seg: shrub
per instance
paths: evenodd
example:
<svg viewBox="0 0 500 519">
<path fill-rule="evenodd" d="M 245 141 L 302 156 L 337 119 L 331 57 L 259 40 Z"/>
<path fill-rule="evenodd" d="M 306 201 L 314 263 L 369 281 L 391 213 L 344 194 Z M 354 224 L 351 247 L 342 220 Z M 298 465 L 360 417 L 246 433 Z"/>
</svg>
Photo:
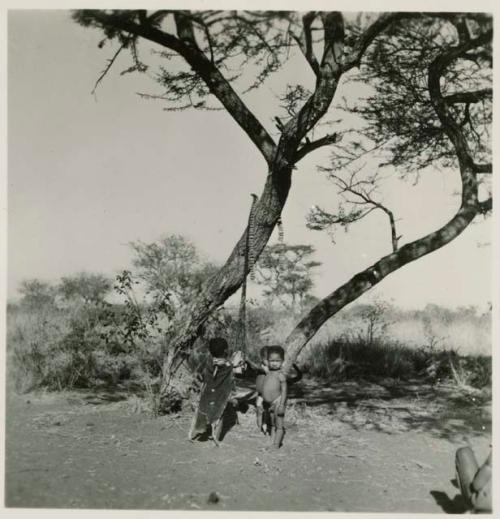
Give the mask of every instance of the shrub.
<svg viewBox="0 0 500 519">
<path fill-rule="evenodd" d="M 123 298 L 123 304 L 110 304 L 98 298 L 81 298 L 66 299 L 64 308 L 58 306 L 52 290 L 48 284 L 31 282 L 23 285 L 26 301 L 8 307 L 7 361 L 9 386 L 21 392 L 40 387 L 55 390 L 109 386 L 125 383 L 146 395 L 150 408 L 155 415 L 178 410 L 181 404 L 180 393 L 174 390 L 166 393 L 162 391 L 162 368 L 172 340 L 180 330 L 186 317 L 187 308 L 176 306 L 166 292 L 147 293 L 140 299 L 134 291 L 135 282 L 130 272 L 124 271 L 117 277 L 115 289 Z M 484 347 L 451 349 L 450 338 L 455 336 L 486 344 L 491 323 L 490 312 L 479 314 L 468 307 L 455 312 L 430 306 L 418 312 L 401 311 L 384 304 L 359 305 L 341 312 L 322 328 L 299 359 L 309 374 L 328 381 L 388 377 L 403 379 L 423 377 L 432 382 L 450 380 L 462 387 L 482 388 L 491 386 L 491 358 L 486 355 L 466 355 L 462 353 L 483 351 Z M 247 355 L 258 362 L 260 348 L 265 345 L 282 342 L 292 329 L 297 317 L 282 309 L 258 305 L 250 299 L 247 305 Z M 218 309 L 206 322 L 188 360 L 189 367 L 195 371 L 203 366 L 207 355 L 206 342 L 210 337 L 224 336 L 233 349 L 241 349 L 237 306 Z M 398 339 L 394 331 L 398 325 L 412 336 Z"/>
<path fill-rule="evenodd" d="M 388 377 L 403 380 L 418 378 L 424 378 L 431 382 L 447 380 L 455 382 L 463 387 L 486 388 L 491 387 L 491 358 L 486 356 L 462 356 L 444 349 L 430 348 L 411 348 L 398 343 L 379 339 L 369 342 L 365 340 L 344 337 L 318 344 L 308 349 L 303 364 L 304 370 L 310 375 L 330 381 L 357 379 L 361 378 L 370 380 Z"/>
</svg>

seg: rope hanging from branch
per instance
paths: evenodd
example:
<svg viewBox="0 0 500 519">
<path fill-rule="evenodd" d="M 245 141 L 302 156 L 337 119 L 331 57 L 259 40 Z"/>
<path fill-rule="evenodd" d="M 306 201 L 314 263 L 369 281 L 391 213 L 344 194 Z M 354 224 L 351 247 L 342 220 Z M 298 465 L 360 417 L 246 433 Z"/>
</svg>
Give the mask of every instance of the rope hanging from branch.
<svg viewBox="0 0 500 519">
<path fill-rule="evenodd" d="M 280 245 L 283 245 L 284 243 L 284 230 L 282 221 L 281 216 L 279 216 L 277 221 L 278 233 L 278 241 Z"/>
<path fill-rule="evenodd" d="M 238 342 L 241 351 L 246 352 L 247 347 L 246 340 L 246 303 L 247 281 L 247 276 L 249 273 L 252 280 L 254 279 L 254 275 L 253 268 L 255 264 L 255 224 L 255 206 L 258 198 L 255 194 L 251 194 L 252 198 L 252 204 L 250 210 L 247 229 L 244 256 L 244 275 L 241 290 L 241 295 L 239 311 L 239 333 Z"/>
</svg>

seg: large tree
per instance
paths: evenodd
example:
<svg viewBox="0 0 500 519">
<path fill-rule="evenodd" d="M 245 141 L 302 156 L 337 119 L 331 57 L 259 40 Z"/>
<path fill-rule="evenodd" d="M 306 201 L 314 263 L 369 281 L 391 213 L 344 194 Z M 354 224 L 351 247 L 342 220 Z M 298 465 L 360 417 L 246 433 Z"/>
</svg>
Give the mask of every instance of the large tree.
<svg viewBox="0 0 500 519">
<path fill-rule="evenodd" d="M 339 144 L 331 168 L 340 170 L 365 142 L 351 140 L 350 133 L 333 117 L 331 133 L 324 133 L 326 116 L 331 116 L 335 101 L 342 101 L 343 87 L 354 71 L 375 90 L 369 99 L 350 100 L 350 109 L 370 124 L 366 134 L 376 147 L 385 144 L 392 165 L 411 168 L 440 163 L 458 170 L 462 183 L 461 204 L 456 214 L 445 226 L 413 242 L 400 246 L 397 236 L 393 236 L 393 251 L 326 297 L 299 324 L 286 341 L 290 362 L 294 361 L 304 346 L 327 319 L 398 268 L 448 243 L 461 233 L 477 215 L 491 209 L 491 197 L 478 201 L 478 189 L 482 175 L 492 172 L 488 157 L 488 131 L 491 109 L 490 83 L 492 26 L 491 17 L 481 14 L 441 13 L 394 13 L 347 15 L 337 12 L 323 12 L 147 11 L 84 10 L 73 13 L 79 24 L 100 28 L 108 40 L 116 40 L 119 52 L 125 49 L 131 51 L 132 65 L 129 70 L 144 71 L 148 65 L 140 61 L 140 44 L 145 41 L 158 47 L 163 61 L 158 77 L 164 89 L 163 100 L 177 108 L 207 108 L 218 102 L 249 137 L 265 160 L 267 176 L 263 189 L 252 209 L 252 233 L 248 240 L 246 228 L 223 266 L 209 281 L 192 305 L 189 318 L 165 364 L 165 375 L 168 380 L 192 345 L 200 328 L 209 315 L 243 284 L 248 268 L 245 253 L 250 240 L 253 258 L 258 258 L 278 221 L 290 190 L 293 170 L 302 158 L 321 147 Z M 278 104 L 285 107 L 284 115 L 273 112 L 279 131 L 279 138 L 276 142 L 244 102 L 243 89 L 258 88 L 270 74 L 278 72 L 286 60 L 300 55 L 305 65 L 297 84 L 289 85 Z M 311 89 L 299 82 L 307 73 L 313 79 Z M 353 213 L 336 215 L 340 223 L 353 217 Z M 114 62 L 115 54 L 99 81 Z"/>
</svg>

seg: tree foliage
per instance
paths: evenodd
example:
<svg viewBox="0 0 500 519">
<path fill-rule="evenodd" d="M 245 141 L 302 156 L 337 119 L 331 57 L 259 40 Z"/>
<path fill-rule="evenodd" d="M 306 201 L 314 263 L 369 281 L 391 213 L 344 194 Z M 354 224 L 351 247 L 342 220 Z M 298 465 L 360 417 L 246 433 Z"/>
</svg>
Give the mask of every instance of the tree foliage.
<svg viewBox="0 0 500 519">
<path fill-rule="evenodd" d="M 369 85 L 369 93 L 362 99 L 343 99 L 340 108 L 350 116 L 357 115 L 359 126 L 349 130 L 340 143 L 333 144 L 330 165 L 318 168 L 331 179 L 343 201 L 335 212 L 315 206 L 308 216 L 309 229 L 334 231 L 337 226 L 347 227 L 379 208 L 387 213 L 392 228 L 393 250 L 397 248 L 394 216 L 381 199 L 371 196 L 379 191 L 385 175 L 391 175 L 395 168 L 403 178 L 413 177 L 417 183 L 420 173 L 426 168 L 438 170 L 459 167 L 456 149 L 435 109 L 429 88 L 429 66 L 445 52 L 452 52 L 460 45 L 463 49 L 446 69 L 442 79 L 442 95 L 468 148 L 469 161 L 477 174 L 476 182 L 491 185 L 489 178 L 483 176 L 491 171 L 492 67 L 491 17 L 484 14 L 450 14 L 449 15 L 409 18 L 392 26 L 368 49 L 358 71 L 350 76 L 349 82 L 353 88 L 360 85 Z"/>
<path fill-rule="evenodd" d="M 307 302 L 312 299 L 310 292 L 314 285 L 313 278 L 313 270 L 322 264 L 311 259 L 315 251 L 311 245 L 290 245 L 278 243 L 265 248 L 255 267 L 256 282 L 263 287 L 263 295 L 272 301 L 276 299 L 286 308 L 294 312 L 302 310 Z"/>
<path fill-rule="evenodd" d="M 248 91 L 259 87 L 269 75 L 278 70 L 288 56 L 290 13 L 282 12 L 186 11 L 163 10 L 154 12 L 142 10 L 115 10 L 105 11 L 85 10 L 74 12 L 73 19 L 83 26 L 102 29 L 107 40 L 117 40 L 120 45 L 119 50 L 126 49 L 130 51 L 133 65 L 124 72 L 143 72 L 149 68 L 138 56 L 138 35 L 133 31 L 127 33 L 126 27 L 141 26 L 156 30 L 169 29 L 169 33 L 176 33 L 181 42 L 170 40 L 171 48 L 165 51 L 155 51 L 156 55 L 163 59 L 165 64 L 159 66 L 156 76 L 157 81 L 163 88 L 163 92 L 158 96 L 144 95 L 164 100 L 169 109 L 180 110 L 192 107 L 199 109 L 213 106 L 208 98 L 211 91 L 203 75 L 179 57 L 183 55 L 181 41 L 196 45 L 212 66 L 224 72 L 230 81 L 241 79 L 246 66 L 253 66 L 254 73 L 250 82 L 248 77 L 243 78 L 246 83 L 243 89 Z"/>
<path fill-rule="evenodd" d="M 215 265 L 201 259 L 194 244 L 181 235 L 170 235 L 156 242 L 146 243 L 139 241 L 130 244 L 134 252 L 133 265 L 137 270 L 137 276 L 145 282 L 147 289 L 150 293 L 168 296 L 177 307 L 188 305 L 199 293 L 204 283 L 216 270 Z"/>
<path fill-rule="evenodd" d="M 57 292 L 56 288 L 50 283 L 36 279 L 28 279 L 21 282 L 19 288 L 19 292 L 21 295 L 21 305 L 30 309 L 42 308 L 46 307 L 49 308 L 54 306 L 55 304 Z"/>
<path fill-rule="evenodd" d="M 72 276 L 62 277 L 59 285 L 57 288 L 59 294 L 67 301 L 79 301 L 88 304 L 96 304 L 102 302 L 112 289 L 112 284 L 111 280 L 102 274 L 82 272 Z"/>
<path fill-rule="evenodd" d="M 471 14 L 463 15 L 458 13 L 420 20 L 410 19 L 394 26 L 384 39 L 379 39 L 367 53 L 365 63 L 356 79 L 372 86 L 374 93 L 368 96 L 365 103 L 353 108 L 367 123 L 364 130 L 376 146 L 385 145 L 389 152 L 386 163 L 397 167 L 404 173 L 428 167 L 458 167 L 456 151 L 436 110 L 429 89 L 429 69 L 434 61 L 446 53 L 457 51 L 457 57 L 450 62 L 442 76 L 442 95 L 466 140 L 475 162 L 479 164 L 490 160 L 491 148 L 490 135 L 492 111 L 492 61 L 491 16 L 484 14 Z"/>
</svg>

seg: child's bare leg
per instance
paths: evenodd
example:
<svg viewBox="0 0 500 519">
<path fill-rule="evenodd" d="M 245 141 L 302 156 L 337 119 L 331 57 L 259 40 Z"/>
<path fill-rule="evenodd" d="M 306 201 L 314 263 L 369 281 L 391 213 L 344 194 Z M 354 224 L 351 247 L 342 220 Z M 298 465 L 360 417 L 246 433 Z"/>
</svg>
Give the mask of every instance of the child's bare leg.
<svg viewBox="0 0 500 519">
<path fill-rule="evenodd" d="M 256 407 L 256 412 L 257 426 L 260 431 L 264 430 L 263 429 L 263 407 L 259 406 Z"/>
<path fill-rule="evenodd" d="M 276 434 L 276 413 L 274 407 L 269 410 L 270 415 L 271 431 L 271 435 L 270 433 L 271 438 L 271 442 L 274 443 L 274 439 Z"/>
<path fill-rule="evenodd" d="M 277 409 L 275 417 L 275 427 L 272 428 L 275 430 L 273 441 L 273 446 L 277 449 L 280 447 L 285 433 L 284 422 L 284 410 Z"/>
<path fill-rule="evenodd" d="M 262 397 L 258 394 L 256 401 L 256 417 L 258 429 L 263 432 L 263 415 L 264 417 L 263 401 Z"/>
</svg>

